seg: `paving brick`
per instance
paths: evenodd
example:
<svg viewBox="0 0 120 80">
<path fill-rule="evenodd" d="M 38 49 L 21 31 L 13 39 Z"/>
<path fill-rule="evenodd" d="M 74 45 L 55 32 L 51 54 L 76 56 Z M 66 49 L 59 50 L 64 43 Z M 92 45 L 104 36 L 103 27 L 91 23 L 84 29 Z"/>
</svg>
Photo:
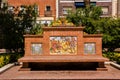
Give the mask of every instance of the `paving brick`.
<svg viewBox="0 0 120 80">
<path fill-rule="evenodd" d="M 5 79 L 10 80 L 17 79 L 15 80 L 20 80 L 24 79 L 22 80 L 28 79 L 26 80 L 31 79 L 31 80 L 36 79 L 43 79 L 41 80 L 45 79 L 43 80 L 52 79 L 50 80 L 56 79 L 56 80 L 60 79 L 64 80 L 62 79 L 68 79 L 66 80 L 70 79 L 73 80 L 77 79 L 81 80 L 79 79 L 84 80 L 120 80 L 120 70 L 117 69 L 109 65 L 106 65 L 106 66 L 108 69 L 108 71 L 91 71 L 93 70 L 89 71 L 84 71 L 76 70 L 78 71 L 74 70 L 76 71 L 72 70 L 56 70 L 58 71 L 54 70 L 51 70 L 47 71 L 49 70 L 44 71 L 46 70 L 36 71 L 19 71 L 19 70 L 21 66 L 15 66 L 11 68 L 5 72 L 0 75 L 0 80 L 4 80 Z"/>
</svg>

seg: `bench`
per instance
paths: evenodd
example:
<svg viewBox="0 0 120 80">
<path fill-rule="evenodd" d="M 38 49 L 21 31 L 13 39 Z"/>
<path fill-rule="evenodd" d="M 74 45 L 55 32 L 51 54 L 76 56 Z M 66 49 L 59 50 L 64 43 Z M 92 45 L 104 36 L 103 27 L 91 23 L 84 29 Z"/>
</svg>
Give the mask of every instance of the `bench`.
<svg viewBox="0 0 120 80">
<path fill-rule="evenodd" d="M 50 62 L 48 63 L 54 63 L 54 62 L 58 63 L 63 62 L 61 63 L 66 63 L 67 61 L 67 63 L 71 62 L 75 63 L 73 62 L 77 63 L 76 62 L 78 63 L 81 62 L 85 63 L 83 62 L 89 62 L 87 63 L 92 62 L 97 62 L 98 63 L 98 67 L 97 70 L 99 71 L 103 70 L 107 70 L 104 65 L 104 62 L 107 61 L 108 61 L 108 59 L 101 56 L 26 56 L 22 58 L 21 58 L 17 61 L 22 62 L 23 62 L 23 65 L 21 69 L 19 70 L 30 70 L 29 65 L 29 63 L 35 62 L 36 63 L 44 63 L 42 62 L 46 63 Z"/>
<path fill-rule="evenodd" d="M 102 34 L 88 34 L 83 32 L 84 27 L 80 26 L 79 27 L 65 26 L 67 27 L 63 26 L 55 27 L 56 26 L 52 27 L 43 27 L 43 31 L 44 31 L 42 35 L 29 35 L 31 34 L 24 35 L 25 41 L 25 53 L 24 57 L 18 60 L 18 61 L 23 63 L 21 70 L 30 70 L 32 64 L 40 65 L 42 63 L 48 64 L 49 63 L 54 64 L 55 62 L 57 66 L 57 63 L 69 63 L 72 65 L 71 63 L 76 63 L 74 64 L 81 63 L 95 63 L 98 71 L 101 70 L 106 70 L 104 63 L 104 62 L 109 60 L 103 57 L 102 56 Z M 94 65 L 93 66 L 94 68 Z"/>
</svg>

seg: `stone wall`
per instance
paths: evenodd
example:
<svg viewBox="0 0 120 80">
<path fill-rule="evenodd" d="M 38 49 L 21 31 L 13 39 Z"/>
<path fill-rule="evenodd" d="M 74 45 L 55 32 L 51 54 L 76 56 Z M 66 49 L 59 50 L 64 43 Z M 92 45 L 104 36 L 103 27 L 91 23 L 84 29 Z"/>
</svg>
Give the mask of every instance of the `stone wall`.
<svg viewBox="0 0 120 80">
<path fill-rule="evenodd" d="M 51 55 L 50 52 L 50 37 L 72 37 L 70 36 L 75 37 L 77 37 L 77 54 L 69 54 L 71 55 L 75 55 L 73 56 L 79 55 L 83 56 L 90 55 L 96 55 L 101 56 L 102 54 L 102 35 L 100 34 L 96 34 L 92 35 L 91 33 L 91 35 L 87 34 L 83 34 L 83 27 L 47 27 L 43 28 L 44 30 L 44 32 L 42 36 L 40 35 L 25 35 L 25 56 L 32 56 L 36 55 L 45 56 L 49 56 Z M 86 54 L 84 53 L 84 49 L 85 45 L 84 44 L 87 43 L 95 43 L 95 53 L 93 54 L 88 54 L 90 53 Z M 42 54 L 32 54 L 31 50 L 32 52 L 31 47 L 32 43 L 38 43 L 42 44 Z M 63 54 L 61 55 L 65 55 L 67 54 Z M 53 55 L 55 54 L 51 54 Z"/>
</svg>

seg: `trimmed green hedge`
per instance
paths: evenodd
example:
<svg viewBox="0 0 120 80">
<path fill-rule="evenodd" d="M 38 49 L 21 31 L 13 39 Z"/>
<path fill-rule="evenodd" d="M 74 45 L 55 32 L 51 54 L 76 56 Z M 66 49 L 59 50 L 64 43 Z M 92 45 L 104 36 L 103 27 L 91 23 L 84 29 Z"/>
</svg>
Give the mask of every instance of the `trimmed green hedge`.
<svg viewBox="0 0 120 80">
<path fill-rule="evenodd" d="M 120 53 L 112 52 L 105 52 L 104 51 L 103 56 L 108 58 L 112 61 L 116 61 L 119 65 L 120 63 Z"/>
<path fill-rule="evenodd" d="M 0 68 L 9 63 L 16 62 L 17 62 L 18 59 L 23 56 L 23 53 L 3 53 L 1 54 L 0 55 Z"/>
</svg>

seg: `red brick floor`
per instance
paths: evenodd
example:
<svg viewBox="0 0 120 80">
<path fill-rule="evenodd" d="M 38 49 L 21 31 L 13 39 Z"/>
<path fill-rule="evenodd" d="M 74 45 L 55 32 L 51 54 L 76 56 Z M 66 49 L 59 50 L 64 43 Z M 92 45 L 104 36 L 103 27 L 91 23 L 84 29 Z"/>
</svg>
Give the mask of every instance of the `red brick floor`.
<svg viewBox="0 0 120 80">
<path fill-rule="evenodd" d="M 2 80 L 6 79 L 4 80 L 8 79 L 6 80 L 15 80 L 13 79 L 18 80 L 24 79 L 22 80 L 26 79 L 30 79 L 32 80 L 35 79 L 33 80 L 38 79 L 45 79 L 43 80 L 49 79 L 53 80 L 54 78 L 55 80 L 62 79 L 69 79 L 73 80 L 78 79 L 84 80 L 82 79 L 91 80 L 96 80 L 94 79 L 103 80 L 112 80 L 117 79 L 115 80 L 120 80 L 120 70 L 117 69 L 109 65 L 106 65 L 106 66 L 108 69 L 108 71 L 78 71 L 80 70 L 76 71 L 61 70 L 59 71 L 18 71 L 20 68 L 20 66 L 15 66 L 4 72 L 5 73 L 0 74 L 0 79 Z"/>
</svg>

